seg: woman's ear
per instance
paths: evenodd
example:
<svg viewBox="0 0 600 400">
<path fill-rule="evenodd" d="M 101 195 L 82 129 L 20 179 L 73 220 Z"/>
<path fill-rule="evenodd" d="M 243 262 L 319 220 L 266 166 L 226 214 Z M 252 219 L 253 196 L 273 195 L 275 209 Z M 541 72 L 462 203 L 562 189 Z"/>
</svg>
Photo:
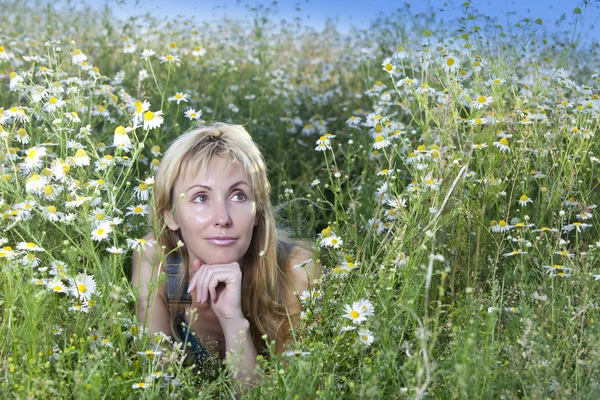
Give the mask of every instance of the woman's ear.
<svg viewBox="0 0 600 400">
<path fill-rule="evenodd" d="M 169 229 L 175 231 L 179 229 L 179 226 L 175 220 L 175 217 L 172 210 L 168 210 L 163 213 L 163 216 L 166 223 Z"/>
</svg>

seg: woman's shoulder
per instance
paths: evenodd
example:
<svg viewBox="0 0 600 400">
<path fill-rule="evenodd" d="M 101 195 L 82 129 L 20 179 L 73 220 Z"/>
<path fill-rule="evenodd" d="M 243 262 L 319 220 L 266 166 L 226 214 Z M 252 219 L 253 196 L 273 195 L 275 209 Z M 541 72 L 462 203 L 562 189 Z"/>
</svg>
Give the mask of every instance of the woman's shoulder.
<svg viewBox="0 0 600 400">
<path fill-rule="evenodd" d="M 138 246 L 134 249 L 132 262 L 133 266 L 132 277 L 136 282 L 138 280 L 148 282 L 157 277 L 159 273 L 164 272 L 165 266 L 163 261 L 164 255 L 161 248 L 157 243 L 156 237 L 153 233 L 149 233 L 142 238 L 138 240 Z"/>
<path fill-rule="evenodd" d="M 307 248 L 297 245 L 295 245 L 290 252 L 287 264 L 287 274 L 295 290 L 300 293 L 308 288 L 312 283 L 312 281 L 320 276 L 320 266 L 313 258 L 313 252 Z"/>
</svg>

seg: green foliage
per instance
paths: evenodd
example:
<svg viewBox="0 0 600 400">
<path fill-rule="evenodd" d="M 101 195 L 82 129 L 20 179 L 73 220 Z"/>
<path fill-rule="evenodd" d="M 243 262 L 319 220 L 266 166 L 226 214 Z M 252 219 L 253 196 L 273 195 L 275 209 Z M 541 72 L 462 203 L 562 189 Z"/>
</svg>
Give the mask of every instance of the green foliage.
<svg viewBox="0 0 600 400">
<path fill-rule="evenodd" d="M 261 382 L 245 394 L 251 398 L 499 398 L 597 398 L 600 370 L 600 239 L 596 206 L 600 200 L 598 125 L 600 108 L 597 47 L 585 44 L 581 24 L 568 36 L 543 31 L 542 19 L 524 19 L 511 31 L 473 11 L 467 1 L 462 19 L 443 25 L 431 15 L 413 15 L 408 7 L 373 23 L 372 29 L 341 35 L 332 25 L 320 33 L 296 23 L 276 25 L 269 9 L 254 8 L 254 19 L 198 25 L 187 19 L 162 21 L 150 15 L 120 20 L 107 10 L 74 9 L 68 19 L 51 5 L 34 9 L 15 1 L 0 17 L 0 123 L 0 398 L 100 398 L 231 397 L 238 389 L 229 382 L 227 369 L 199 370 L 184 365 L 182 350 L 161 335 L 148 335 L 135 315 L 137 291 L 130 282 L 131 249 L 144 245 L 154 175 L 165 150 L 176 136 L 204 122 L 227 121 L 243 124 L 263 150 L 268 166 L 279 223 L 295 235 L 311 239 L 325 275 L 299 296 L 303 312 L 286 352 L 258 358 Z M 145 48 L 157 53 L 141 57 Z"/>
</svg>

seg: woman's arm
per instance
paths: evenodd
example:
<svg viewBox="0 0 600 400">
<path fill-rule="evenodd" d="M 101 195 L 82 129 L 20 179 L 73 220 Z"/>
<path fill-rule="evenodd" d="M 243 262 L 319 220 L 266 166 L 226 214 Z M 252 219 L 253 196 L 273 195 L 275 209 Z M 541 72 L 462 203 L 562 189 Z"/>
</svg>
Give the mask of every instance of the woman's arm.
<svg viewBox="0 0 600 400">
<path fill-rule="evenodd" d="M 293 250 L 289 259 L 288 266 L 288 277 L 291 283 L 295 293 L 300 294 L 314 284 L 313 281 L 321 276 L 321 269 L 319 264 L 312 260 L 313 252 L 298 246 L 296 246 Z M 297 296 L 291 296 L 288 307 L 289 312 L 292 317 L 300 316 L 301 310 L 301 305 Z"/>
<path fill-rule="evenodd" d="M 161 332 L 168 336 L 172 335 L 170 327 L 170 315 L 167 301 L 166 286 L 165 281 L 158 285 L 160 275 L 164 268 L 161 263 L 160 253 L 156 248 L 156 244 L 148 244 L 142 249 L 139 248 L 133 251 L 132 270 L 132 284 L 137 296 L 138 302 L 137 313 L 138 321 L 148 328 L 149 333 Z M 155 243 L 155 239 L 154 235 L 150 234 L 144 237 L 148 243 Z"/>
</svg>

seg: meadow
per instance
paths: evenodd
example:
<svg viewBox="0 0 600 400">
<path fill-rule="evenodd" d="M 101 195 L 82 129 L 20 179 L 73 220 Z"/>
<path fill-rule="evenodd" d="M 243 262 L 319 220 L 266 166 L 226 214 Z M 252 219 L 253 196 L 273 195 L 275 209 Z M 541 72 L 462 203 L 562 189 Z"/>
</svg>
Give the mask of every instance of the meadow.
<svg viewBox="0 0 600 400">
<path fill-rule="evenodd" d="M 4 399 L 39 398 L 230 398 L 237 393 L 227 377 L 227 367 L 199 371 L 183 363 L 184 354 L 163 337 L 148 335 L 134 314 L 136 294 L 130 279 L 132 250 L 146 245 L 154 174 L 169 143 L 184 131 L 207 122 L 224 121 L 243 124 L 264 151 L 280 225 L 312 243 L 324 275 L 299 297 L 304 310 L 286 352 L 259 357 L 261 382 L 243 396 L 249 398 L 600 398 L 600 240 L 597 205 L 600 200 L 600 148 L 597 133 L 600 115 L 599 45 L 584 36 L 597 15 L 584 3 L 562 22 L 567 34 L 545 28 L 555 22 L 524 18 L 506 27 L 464 2 L 464 17 L 443 25 L 436 13 L 412 14 L 409 7 L 373 22 L 371 28 L 340 34 L 332 22 L 319 32 L 298 21 L 284 23 L 266 7 L 248 8 L 248 20 L 199 23 L 187 18 L 165 19 L 150 15 L 119 19 L 110 9 L 56 8 L 48 4 L 11 1 L 2 4 L 0 40 L 0 397 Z"/>
</svg>

